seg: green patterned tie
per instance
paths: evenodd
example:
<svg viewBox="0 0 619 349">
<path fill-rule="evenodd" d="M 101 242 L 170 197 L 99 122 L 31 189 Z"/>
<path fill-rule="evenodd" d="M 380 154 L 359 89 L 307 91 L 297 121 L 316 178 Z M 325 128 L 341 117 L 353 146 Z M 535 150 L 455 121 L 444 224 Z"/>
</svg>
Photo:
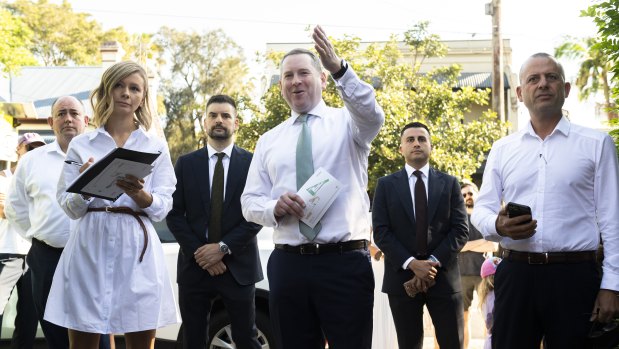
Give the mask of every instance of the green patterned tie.
<svg viewBox="0 0 619 349">
<path fill-rule="evenodd" d="M 314 172 L 312 153 L 312 142 L 310 129 L 307 123 L 308 115 L 303 114 L 298 117 L 298 121 L 302 122 L 302 129 L 298 139 L 296 151 L 296 175 L 297 189 L 300 189 L 305 182 L 311 177 Z M 321 229 L 320 221 L 313 229 L 306 224 L 300 221 L 299 222 L 300 232 L 311 241 L 313 241 Z"/>
</svg>

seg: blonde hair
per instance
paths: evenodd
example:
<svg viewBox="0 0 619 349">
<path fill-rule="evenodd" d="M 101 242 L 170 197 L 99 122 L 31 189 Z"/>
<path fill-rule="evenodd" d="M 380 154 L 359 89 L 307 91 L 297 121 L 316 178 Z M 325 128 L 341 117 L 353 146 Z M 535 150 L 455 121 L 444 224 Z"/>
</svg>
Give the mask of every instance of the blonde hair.
<svg viewBox="0 0 619 349">
<path fill-rule="evenodd" d="M 149 130 L 152 122 L 152 116 L 149 103 L 148 78 L 145 70 L 139 64 L 129 61 L 122 61 L 111 66 L 103 73 L 100 84 L 93 90 L 90 96 L 90 100 L 93 110 L 93 122 L 97 128 L 106 124 L 113 112 L 114 106 L 113 101 L 112 92 L 117 83 L 131 74 L 138 73 L 144 82 L 143 91 L 144 89 L 144 101 L 135 112 L 135 118 L 138 124 L 142 125 L 147 130 Z"/>
<path fill-rule="evenodd" d="M 493 274 L 482 278 L 482 280 L 479 286 L 477 291 L 480 298 L 479 305 L 480 308 L 485 304 L 488 294 L 494 290 L 494 274 Z"/>
</svg>

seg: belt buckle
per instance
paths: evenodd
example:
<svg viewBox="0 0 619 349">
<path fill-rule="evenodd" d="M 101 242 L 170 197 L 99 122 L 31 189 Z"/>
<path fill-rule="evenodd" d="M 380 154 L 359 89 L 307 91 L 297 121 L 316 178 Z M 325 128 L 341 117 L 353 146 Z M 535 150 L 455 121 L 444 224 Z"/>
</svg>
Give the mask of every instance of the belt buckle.
<svg viewBox="0 0 619 349">
<path fill-rule="evenodd" d="M 303 255 L 310 255 L 319 254 L 319 244 L 315 243 L 317 244 L 306 244 L 300 245 L 300 254 Z"/>
<path fill-rule="evenodd" d="M 533 255 L 531 254 L 530 254 L 526 257 L 528 257 L 528 264 L 537 264 L 539 265 L 544 264 L 548 264 L 548 252 L 543 252 L 545 253 L 539 253 L 536 255 L 543 255 L 543 260 L 538 262 L 534 256 L 533 261 L 531 257 Z"/>
<path fill-rule="evenodd" d="M 105 212 L 110 213 L 111 212 L 110 209 L 112 207 L 108 206 L 105 206 Z"/>
</svg>

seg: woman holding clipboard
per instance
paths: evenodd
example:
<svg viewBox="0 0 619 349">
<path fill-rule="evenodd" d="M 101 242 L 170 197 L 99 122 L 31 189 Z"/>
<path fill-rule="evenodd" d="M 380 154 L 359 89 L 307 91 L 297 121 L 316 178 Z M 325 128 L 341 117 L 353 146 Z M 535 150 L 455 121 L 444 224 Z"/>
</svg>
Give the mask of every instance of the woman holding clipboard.
<svg viewBox="0 0 619 349">
<path fill-rule="evenodd" d="M 143 68 L 132 62 L 120 62 L 105 70 L 100 84 L 91 94 L 96 130 L 74 138 L 67 149 L 67 160 L 85 165 L 65 164 L 58 187 L 58 202 L 72 220 L 71 236 L 65 248 L 55 273 L 49 299 L 54 301 L 48 302 L 45 315 L 46 320 L 69 329 L 70 348 L 98 349 L 98 337 L 104 333 L 125 333 L 127 348 L 153 348 L 156 328 L 178 322 L 172 288 L 167 274 L 162 247 L 151 222 L 163 220 L 171 208 L 176 181 L 166 142 L 147 132 L 151 125 L 152 118 L 150 109 L 147 76 Z M 140 179 L 127 174 L 114 183 L 125 192 L 115 201 L 66 192 L 67 187 L 88 167 L 117 147 L 152 153 L 162 153 L 154 162 L 152 173 Z"/>
</svg>

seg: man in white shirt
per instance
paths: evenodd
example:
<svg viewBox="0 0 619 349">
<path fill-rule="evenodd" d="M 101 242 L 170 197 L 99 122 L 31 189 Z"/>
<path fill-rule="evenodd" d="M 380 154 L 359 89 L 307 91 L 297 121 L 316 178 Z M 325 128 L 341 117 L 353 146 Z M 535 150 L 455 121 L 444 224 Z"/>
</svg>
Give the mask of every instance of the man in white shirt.
<svg viewBox="0 0 619 349">
<path fill-rule="evenodd" d="M 16 166 L 0 172 L 0 324 L 2 321 L 4 311 L 14 289 L 17 291 L 18 298 L 16 307 L 17 313 L 14 323 L 14 330 L 11 342 L 13 347 L 24 349 L 29 349 L 33 348 L 36 334 L 38 321 L 33 302 L 32 294 L 31 273 L 26 264 L 26 256 L 30 248 L 30 242 L 19 235 L 15 228 L 6 218 L 4 214 L 5 198 L 9 191 L 9 184 Z M 25 154 L 30 151 L 46 144 L 42 137 L 37 133 L 25 133 L 19 137 L 16 151 L 18 160 Z"/>
<path fill-rule="evenodd" d="M 481 190 L 472 215 L 473 224 L 479 229 L 487 240 L 498 241 L 505 250 L 495 276 L 495 300 L 492 348 L 538 348 L 543 337 L 548 348 L 584 348 L 591 321 L 605 323 L 610 321 L 619 313 L 619 301 L 616 294 L 619 289 L 619 168 L 613 140 L 606 134 L 572 124 L 562 113 L 562 106 L 570 91 L 570 83 L 566 82 L 562 65 L 553 57 L 542 52 L 529 57 L 520 70 L 520 85 L 517 89 L 518 98 L 529 109 L 530 121 L 523 130 L 503 138 L 494 144 L 487 161 Z M 510 218 L 501 204 L 511 202 L 530 206 L 532 213 Z M 597 272 L 596 254 L 601 239 L 604 246 L 603 277 Z"/>
<path fill-rule="evenodd" d="M 56 141 L 31 151 L 22 157 L 12 179 L 11 188 L 5 208 L 7 219 L 18 228 L 23 237 L 32 241 L 32 246 L 26 259 L 32 274 L 33 297 L 38 317 L 48 345 L 52 349 L 69 347 L 67 329 L 43 320 L 47 299 L 58 260 L 69 237 L 69 219 L 56 201 L 56 189 L 65 158 L 67 147 L 72 138 L 83 132 L 89 120 L 80 101 L 71 96 L 65 96 L 57 99 L 52 105 L 52 115 L 47 120 L 56 137 Z M 100 348 L 109 348 L 109 336 L 101 336 L 105 344 Z"/>
<path fill-rule="evenodd" d="M 286 54 L 281 63 L 280 87 L 284 98 L 292 110 L 290 118 L 263 135 L 258 141 L 249 171 L 247 182 L 241 199 L 243 215 L 250 221 L 275 228 L 273 236 L 275 247 L 268 264 L 268 275 L 270 290 L 270 314 L 279 347 L 300 349 L 324 347 L 325 336 L 331 348 L 369 349 L 371 345 L 373 293 L 374 283 L 368 251 L 371 224 L 368 219 L 369 199 L 366 192 L 368 156 L 371 142 L 378 133 L 384 121 L 384 113 L 378 104 L 372 87 L 358 78 L 350 66 L 338 57 L 322 28 L 318 25 L 312 33 L 319 59 L 309 50 L 295 49 Z M 300 224 L 305 202 L 295 193 L 308 178 L 300 178 L 322 167 L 342 183 L 342 190 L 321 219 L 319 228 L 313 229 Z M 327 74 L 321 70 L 323 65 L 331 74 L 344 101 L 345 108 L 329 108 L 321 98 L 327 83 Z"/>
</svg>

